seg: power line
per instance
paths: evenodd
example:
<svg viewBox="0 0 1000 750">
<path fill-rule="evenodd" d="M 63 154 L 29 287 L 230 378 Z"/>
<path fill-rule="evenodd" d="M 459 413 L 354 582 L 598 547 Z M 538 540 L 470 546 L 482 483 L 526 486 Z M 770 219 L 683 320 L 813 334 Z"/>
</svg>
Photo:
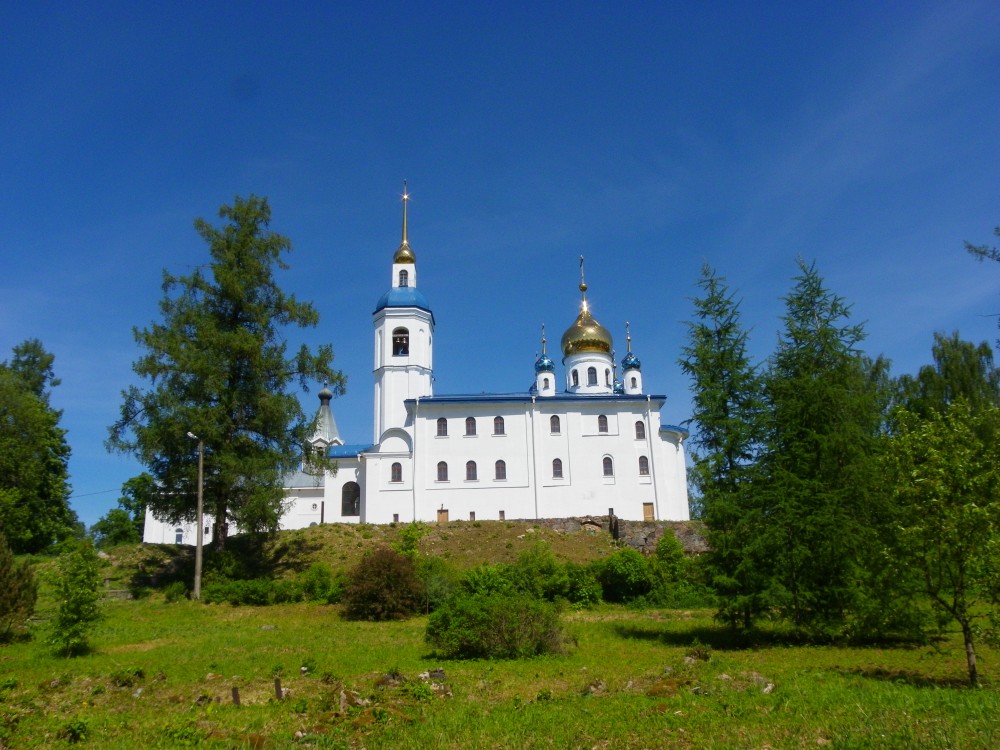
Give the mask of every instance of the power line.
<svg viewBox="0 0 1000 750">
<path fill-rule="evenodd" d="M 99 491 L 88 493 L 71 495 L 68 499 L 73 499 L 86 497 L 95 495 L 106 494 L 112 492 L 119 492 L 119 489 L 108 489 L 110 490 Z"/>
</svg>

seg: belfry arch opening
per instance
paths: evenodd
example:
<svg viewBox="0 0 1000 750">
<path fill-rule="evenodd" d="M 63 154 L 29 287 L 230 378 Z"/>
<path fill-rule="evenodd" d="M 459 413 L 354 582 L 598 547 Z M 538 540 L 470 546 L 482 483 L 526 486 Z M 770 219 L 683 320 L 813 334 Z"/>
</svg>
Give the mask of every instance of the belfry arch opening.
<svg viewBox="0 0 1000 750">
<path fill-rule="evenodd" d="M 393 356 L 409 356 L 409 331 L 405 328 L 401 327 L 393 330 L 392 337 Z"/>
</svg>

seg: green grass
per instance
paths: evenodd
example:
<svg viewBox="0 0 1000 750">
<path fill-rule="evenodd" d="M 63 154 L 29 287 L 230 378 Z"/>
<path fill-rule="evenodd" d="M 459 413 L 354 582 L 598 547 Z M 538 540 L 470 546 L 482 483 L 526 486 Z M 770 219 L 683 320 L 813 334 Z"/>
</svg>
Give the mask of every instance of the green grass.
<svg viewBox="0 0 1000 750">
<path fill-rule="evenodd" d="M 966 688 L 961 640 L 953 636 L 931 648 L 761 647 L 747 649 L 728 648 L 727 634 L 714 626 L 708 612 L 635 612 L 613 606 L 564 616 L 577 645 L 568 655 L 512 662 L 445 662 L 432 657 L 423 641 L 424 617 L 401 623 L 359 623 L 340 620 L 334 607 L 306 604 L 258 608 L 166 602 L 156 595 L 143 600 L 107 602 L 105 618 L 93 632 L 93 653 L 74 659 L 58 658 L 37 638 L 0 647 L 0 743 L 3 747 L 208 748 L 359 747 L 372 748 L 691 748 L 906 747 L 991 748 L 1000 746 L 1000 692 L 994 679 L 977 691 Z M 428 689 L 417 674 L 441 666 L 448 695 Z M 988 679 L 994 675 L 997 652 L 983 649 L 981 662 Z M 281 702 L 274 699 L 274 674 L 292 694 Z M 341 689 L 350 704 L 354 694 L 369 704 L 341 707 Z M 232 705 L 233 686 L 239 687 L 242 707 Z M 385 683 L 389 672 L 400 673 L 406 681 Z"/>
</svg>

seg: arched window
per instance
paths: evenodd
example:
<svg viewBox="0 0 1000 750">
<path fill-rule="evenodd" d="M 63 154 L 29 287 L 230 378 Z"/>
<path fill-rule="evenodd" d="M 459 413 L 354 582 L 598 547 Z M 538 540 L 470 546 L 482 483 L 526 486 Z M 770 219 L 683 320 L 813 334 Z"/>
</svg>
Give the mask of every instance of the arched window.
<svg viewBox="0 0 1000 750">
<path fill-rule="evenodd" d="M 408 329 L 401 327 L 394 329 L 392 335 L 393 356 L 408 356 L 409 350 L 409 334 Z"/>
<path fill-rule="evenodd" d="M 603 459 L 603 475 L 606 477 L 614 477 L 614 472 L 613 461 L 611 457 L 605 456 Z"/>
<path fill-rule="evenodd" d="M 408 287 L 408 271 L 404 269 L 399 271 L 399 287 Z"/>
<path fill-rule="evenodd" d="M 587 371 L 587 376 L 588 386 L 595 386 L 598 384 L 597 375 L 597 371 L 595 367 L 589 367 Z"/>
<path fill-rule="evenodd" d="M 468 461 L 466 464 L 466 481 L 473 481 L 478 479 L 477 472 L 477 466 L 475 461 Z"/>
<path fill-rule="evenodd" d="M 495 479 L 500 480 L 506 480 L 506 465 L 504 460 L 497 460 L 495 464 Z"/>
<path fill-rule="evenodd" d="M 631 387 L 636 389 L 637 385 L 637 379 L 634 375 L 631 378 Z"/>
<path fill-rule="evenodd" d="M 505 435 L 505 427 L 504 420 L 502 416 L 496 416 L 494 419 L 494 428 L 493 435 Z"/>
<path fill-rule="evenodd" d="M 391 467 L 391 482 L 402 482 L 402 467 L 400 462 L 394 462 Z"/>
<path fill-rule="evenodd" d="M 560 418 L 556 415 L 552 415 L 550 418 L 550 432 L 553 434 L 560 434 L 561 430 Z"/>
<path fill-rule="evenodd" d="M 604 415 L 598 415 L 598 429 L 599 433 L 608 433 L 608 418 Z"/>
<path fill-rule="evenodd" d="M 360 515 L 360 488 L 357 482 L 350 481 L 344 484 L 342 490 L 342 506 L 341 515 L 345 517 Z"/>
<path fill-rule="evenodd" d="M 183 544 L 183 537 L 184 533 L 182 528 L 175 528 L 175 544 Z"/>
<path fill-rule="evenodd" d="M 476 436 L 476 423 L 475 418 L 471 417 L 467 417 L 465 421 L 465 432 L 466 436 Z"/>
<path fill-rule="evenodd" d="M 571 374 L 572 384 L 575 387 L 579 386 L 579 378 L 578 371 L 574 369 Z"/>
<path fill-rule="evenodd" d="M 443 417 L 437 419 L 437 437 L 444 437 L 448 435 L 447 419 Z"/>
<path fill-rule="evenodd" d="M 547 391 L 548 390 L 550 389 L 550 382 L 548 377 L 544 377 L 543 380 L 543 390 Z"/>
<path fill-rule="evenodd" d="M 643 421 L 640 420 L 635 422 L 635 438 L 638 440 L 646 440 L 646 435 L 645 426 Z"/>
<path fill-rule="evenodd" d="M 647 456 L 639 456 L 639 476 L 649 476 L 649 464 Z"/>
<path fill-rule="evenodd" d="M 553 478 L 558 479 L 563 478 L 563 465 L 561 459 L 557 458 L 552 460 L 552 474 Z"/>
<path fill-rule="evenodd" d="M 437 464 L 437 481 L 442 482 L 448 481 L 448 467 L 446 462 L 442 461 Z"/>
<path fill-rule="evenodd" d="M 612 385 L 611 377 L 611 373 L 610 369 L 606 369 L 605 373 L 606 377 L 606 383 L 607 387 Z"/>
</svg>

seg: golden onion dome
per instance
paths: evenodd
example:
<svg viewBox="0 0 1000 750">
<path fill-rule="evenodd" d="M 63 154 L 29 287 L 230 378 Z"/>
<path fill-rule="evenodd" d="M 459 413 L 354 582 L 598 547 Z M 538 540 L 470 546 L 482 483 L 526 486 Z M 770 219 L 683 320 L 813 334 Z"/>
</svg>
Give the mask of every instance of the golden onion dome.
<svg viewBox="0 0 1000 750">
<path fill-rule="evenodd" d="M 587 285 L 584 278 L 584 257 L 580 255 L 580 267 L 581 281 L 579 288 L 582 296 L 581 311 L 575 321 L 562 336 L 561 345 L 564 357 L 581 352 L 597 352 L 610 353 L 612 348 L 612 338 L 610 332 L 598 322 L 591 315 L 586 297 Z"/>
<path fill-rule="evenodd" d="M 393 258 L 393 263 L 397 264 L 402 263 L 415 263 L 415 255 L 411 248 L 406 240 L 404 240 L 397 249 Z"/>
<path fill-rule="evenodd" d="M 602 325 L 594 319 L 585 303 L 585 306 L 574 322 L 563 335 L 561 341 L 561 346 L 564 356 L 582 352 L 599 352 L 610 353 L 612 346 L 612 338 L 610 332 Z"/>
</svg>

